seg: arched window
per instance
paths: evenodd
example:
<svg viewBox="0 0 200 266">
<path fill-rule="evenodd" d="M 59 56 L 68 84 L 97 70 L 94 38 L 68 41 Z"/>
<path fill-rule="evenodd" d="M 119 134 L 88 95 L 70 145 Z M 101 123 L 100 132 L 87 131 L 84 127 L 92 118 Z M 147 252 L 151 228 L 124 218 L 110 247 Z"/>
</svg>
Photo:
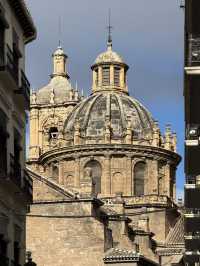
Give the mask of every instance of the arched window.
<svg viewBox="0 0 200 266">
<path fill-rule="evenodd" d="M 53 139 L 57 139 L 58 135 L 58 131 L 57 127 L 51 127 L 49 130 L 49 140 Z"/>
<path fill-rule="evenodd" d="M 102 169 L 101 165 L 98 161 L 94 160 L 92 160 L 87 163 L 86 164 L 84 168 L 84 179 L 87 180 L 92 181 L 93 189 L 93 193 L 95 193 L 96 194 L 101 192 L 101 181 Z"/>
<path fill-rule="evenodd" d="M 52 175 L 53 179 L 57 179 L 59 174 L 59 171 L 58 166 L 53 164 L 52 167 Z"/>
<path fill-rule="evenodd" d="M 143 162 L 139 162 L 135 165 L 134 170 L 134 195 L 136 196 L 140 196 L 144 195 L 144 182 L 145 176 L 146 164 Z"/>
</svg>

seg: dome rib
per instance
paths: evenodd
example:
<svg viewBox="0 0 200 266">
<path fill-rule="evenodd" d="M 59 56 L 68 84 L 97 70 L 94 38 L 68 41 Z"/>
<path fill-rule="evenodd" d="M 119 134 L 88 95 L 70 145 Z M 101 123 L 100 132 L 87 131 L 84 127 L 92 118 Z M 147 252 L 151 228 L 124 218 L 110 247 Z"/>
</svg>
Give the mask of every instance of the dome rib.
<svg viewBox="0 0 200 266">
<path fill-rule="evenodd" d="M 120 99 L 119 95 L 115 95 L 115 96 L 117 99 L 118 104 L 122 115 L 121 118 L 122 126 L 124 130 L 126 127 L 126 120 L 125 116 L 124 111 L 121 100 Z"/>
<path fill-rule="evenodd" d="M 71 132 L 73 135 L 74 128 L 74 124 L 78 118 L 80 126 L 80 130 L 83 132 L 84 130 L 83 138 L 90 138 L 94 139 L 96 137 L 97 139 L 104 138 L 105 130 L 107 121 L 109 120 L 113 132 L 113 136 L 119 138 L 125 137 L 123 133 L 128 127 L 129 120 L 128 122 L 127 116 L 130 116 L 131 122 L 131 129 L 138 134 L 134 135 L 138 138 L 151 134 L 152 136 L 153 120 L 150 113 L 136 100 L 125 94 L 122 93 L 103 91 L 92 95 L 76 107 L 70 116 L 66 119 L 65 125 L 64 132 Z"/>
<path fill-rule="evenodd" d="M 85 118 L 83 125 L 83 129 L 85 129 L 87 127 L 89 120 L 89 115 L 91 111 L 92 108 L 98 99 L 101 95 L 97 95 L 99 94 L 95 95 L 96 96 L 90 104 L 90 105 L 86 113 Z"/>
</svg>

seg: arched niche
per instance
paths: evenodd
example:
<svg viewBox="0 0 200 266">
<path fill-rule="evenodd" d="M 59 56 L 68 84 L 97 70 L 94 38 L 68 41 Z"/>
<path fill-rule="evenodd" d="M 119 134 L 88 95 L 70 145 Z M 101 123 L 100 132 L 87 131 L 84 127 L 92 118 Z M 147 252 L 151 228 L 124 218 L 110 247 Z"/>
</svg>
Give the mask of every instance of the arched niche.
<svg viewBox="0 0 200 266">
<path fill-rule="evenodd" d="M 137 196 L 143 196 L 145 191 L 144 192 L 145 182 L 146 167 L 146 163 L 142 161 L 135 163 L 133 170 L 133 175 L 134 181 L 133 179 L 134 189 L 134 195 Z"/>
<path fill-rule="evenodd" d="M 52 178 L 56 180 L 58 179 L 59 173 L 59 169 L 57 164 L 52 164 Z"/>
<path fill-rule="evenodd" d="M 83 181 L 86 182 L 92 182 L 93 192 L 93 193 L 98 194 L 96 193 L 101 193 L 101 184 L 102 168 L 101 164 L 97 161 L 96 160 L 92 160 L 88 162 L 87 162 L 84 167 L 84 174 Z"/>
<path fill-rule="evenodd" d="M 74 177 L 71 175 L 66 175 L 68 176 L 64 177 L 64 185 L 67 189 L 68 188 L 74 187 Z"/>
<path fill-rule="evenodd" d="M 115 194 L 120 192 L 124 192 L 124 180 L 123 175 L 119 172 L 117 172 L 113 174 L 112 181 L 112 193 Z"/>
</svg>

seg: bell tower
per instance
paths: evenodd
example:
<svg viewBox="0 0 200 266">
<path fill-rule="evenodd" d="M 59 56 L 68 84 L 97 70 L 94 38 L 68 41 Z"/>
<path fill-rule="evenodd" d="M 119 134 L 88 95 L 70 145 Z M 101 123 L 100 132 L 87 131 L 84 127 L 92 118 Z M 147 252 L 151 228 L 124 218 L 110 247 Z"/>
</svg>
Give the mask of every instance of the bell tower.
<svg viewBox="0 0 200 266">
<path fill-rule="evenodd" d="M 31 95 L 30 104 L 30 134 L 29 157 L 29 162 L 33 164 L 37 162 L 40 156 L 44 153 L 52 149 L 65 145 L 63 138 L 63 130 L 64 122 L 69 113 L 71 112 L 75 105 L 79 102 L 81 98 L 79 95 L 78 89 L 73 89 L 72 85 L 71 85 L 69 76 L 67 72 L 66 63 L 68 57 L 60 45 L 55 51 L 52 56 L 53 70 L 51 76 L 50 82 L 45 86 L 36 91 L 32 91 Z"/>
<path fill-rule="evenodd" d="M 66 62 L 68 57 L 67 56 L 64 52 L 61 46 L 59 46 L 53 54 L 52 56 L 53 60 L 53 75 L 52 73 L 51 77 L 60 76 L 67 77 L 69 80 L 69 75 L 67 73 L 66 66 Z"/>
</svg>

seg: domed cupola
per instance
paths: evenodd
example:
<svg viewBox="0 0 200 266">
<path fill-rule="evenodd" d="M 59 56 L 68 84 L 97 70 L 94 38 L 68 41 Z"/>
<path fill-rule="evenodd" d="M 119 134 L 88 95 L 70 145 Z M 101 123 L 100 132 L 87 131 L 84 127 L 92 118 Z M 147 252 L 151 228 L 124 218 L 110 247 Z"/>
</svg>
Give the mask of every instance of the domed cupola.
<svg viewBox="0 0 200 266">
<path fill-rule="evenodd" d="M 70 80 L 69 74 L 67 73 L 66 64 L 67 56 L 61 46 L 59 46 L 55 51 L 52 56 L 53 60 L 53 72 L 51 75 L 51 79 L 49 83 L 45 86 L 41 88 L 36 92 L 32 94 L 31 100 L 31 104 L 34 105 L 59 104 L 62 104 L 68 102 L 77 102 L 79 101 L 81 97 L 80 97 L 77 89 L 73 89 Z"/>
<path fill-rule="evenodd" d="M 140 143 L 151 144 L 153 136 L 154 121 L 151 115 L 142 104 L 135 99 L 129 96 L 127 87 L 126 74 L 128 67 L 122 58 L 122 57 L 112 50 L 112 41 L 110 33 L 107 44 L 107 51 L 101 54 L 96 58 L 95 63 L 91 68 L 93 72 L 93 81 L 92 94 L 87 98 L 80 102 L 66 120 L 64 128 L 64 136 L 67 141 L 67 145 L 108 143 L 113 144 L 127 144 Z"/>
<path fill-rule="evenodd" d="M 108 39 L 107 46 L 107 50 L 99 55 L 97 57 L 94 64 L 93 64 L 91 68 L 93 72 L 93 80 L 92 89 L 93 93 L 104 90 L 110 90 L 121 91 L 127 93 L 128 93 L 127 82 L 126 77 L 126 73 L 129 67 L 128 66 L 124 61 L 122 57 L 112 49 L 112 40 L 110 34 Z"/>
</svg>

